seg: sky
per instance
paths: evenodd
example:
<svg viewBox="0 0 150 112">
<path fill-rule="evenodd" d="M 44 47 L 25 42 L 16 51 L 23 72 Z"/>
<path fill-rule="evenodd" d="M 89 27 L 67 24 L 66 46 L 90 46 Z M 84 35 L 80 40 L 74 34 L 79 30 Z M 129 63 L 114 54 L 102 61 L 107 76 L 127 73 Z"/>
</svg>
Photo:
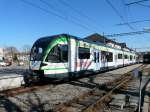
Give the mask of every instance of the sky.
<svg viewBox="0 0 150 112">
<path fill-rule="evenodd" d="M 129 22 L 146 20 L 150 20 L 150 13 L 149 15 L 150 7 L 150 0 L 146 1 L 136 4 L 128 5 L 124 5 L 133 2 L 140 0 L 0 0 L 0 47 L 15 46 L 21 51 L 24 45 L 28 45 L 32 46 L 32 45 L 39 37 L 54 35 L 64 33 L 70 34 L 78 37 L 83 38 L 94 33 L 104 34 L 105 35 L 122 33 L 129 32 L 141 31 L 145 28 L 150 29 L 150 21 L 140 22 L 135 24 Z M 146 34 L 129 36 L 129 35 L 117 37 L 108 37 L 114 39 L 118 42 L 125 42 L 131 48 L 137 48 L 137 50 L 141 50 L 145 51 L 150 50 L 149 46 L 150 38 L 150 34 L 148 33 Z M 129 25 L 116 25 L 122 23 L 126 23 L 126 22 L 130 23 Z M 146 4 L 148 6 L 142 6 Z"/>
</svg>

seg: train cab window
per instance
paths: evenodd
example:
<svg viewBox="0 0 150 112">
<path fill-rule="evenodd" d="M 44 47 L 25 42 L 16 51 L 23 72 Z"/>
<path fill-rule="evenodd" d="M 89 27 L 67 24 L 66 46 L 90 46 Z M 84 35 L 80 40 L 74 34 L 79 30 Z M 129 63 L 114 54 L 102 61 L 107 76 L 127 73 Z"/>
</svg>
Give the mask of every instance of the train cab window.
<svg viewBox="0 0 150 112">
<path fill-rule="evenodd" d="M 89 59 L 90 57 L 90 49 L 88 48 L 79 47 L 78 50 L 78 55 L 79 59 Z"/>
<path fill-rule="evenodd" d="M 106 52 L 106 57 L 108 62 L 113 62 L 113 53 L 111 52 Z"/>
<path fill-rule="evenodd" d="M 122 59 L 123 57 L 123 55 L 122 54 L 118 54 L 118 59 Z"/>
<path fill-rule="evenodd" d="M 52 48 L 46 60 L 47 61 L 53 63 L 59 63 L 68 62 L 68 46 L 66 45 L 56 45 L 56 46 Z"/>
<path fill-rule="evenodd" d="M 43 49 L 39 47 L 36 47 L 36 46 L 32 48 L 31 53 L 31 60 L 37 60 L 38 61 L 42 59 L 43 51 Z"/>
<path fill-rule="evenodd" d="M 130 55 L 130 61 L 132 61 L 133 57 L 134 56 Z"/>
</svg>

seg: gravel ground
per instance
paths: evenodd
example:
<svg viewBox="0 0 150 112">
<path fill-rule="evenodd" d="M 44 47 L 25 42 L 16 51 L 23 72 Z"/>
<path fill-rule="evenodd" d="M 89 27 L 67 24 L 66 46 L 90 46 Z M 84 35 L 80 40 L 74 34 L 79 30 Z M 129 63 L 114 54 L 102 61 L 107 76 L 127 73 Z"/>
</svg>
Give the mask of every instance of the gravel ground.
<svg viewBox="0 0 150 112">
<path fill-rule="evenodd" d="M 150 83 L 148 83 L 148 85 L 146 87 L 144 99 L 143 110 L 142 112 L 149 112 L 148 108 L 149 109 L 150 109 L 149 104 L 150 106 Z"/>
<path fill-rule="evenodd" d="M 138 107 L 139 98 L 139 94 L 140 80 L 137 76 L 133 81 L 129 82 L 127 87 L 126 88 L 126 93 L 125 91 L 122 93 L 125 93 L 120 95 L 122 95 L 120 99 L 116 99 L 118 98 L 118 95 L 115 95 L 115 97 L 112 101 L 110 107 L 111 105 L 112 112 L 131 112 L 135 111 L 135 109 L 139 108 Z M 150 102 L 149 103 L 149 98 L 148 96 L 150 92 L 150 85 L 149 81 L 150 77 L 150 74 L 146 73 L 148 72 L 143 71 L 141 86 L 142 90 L 141 95 L 142 93 L 141 98 L 141 105 L 142 107 L 140 108 L 144 109 L 140 112 L 149 112 L 148 110 L 148 106 Z M 129 107 L 131 108 L 126 108 L 126 107 L 121 109 L 121 105 L 119 108 L 118 106 L 122 101 L 122 105 L 126 101 L 123 96 L 124 96 L 128 95 L 129 97 L 129 101 L 127 105 L 131 105 Z M 150 68 L 150 65 L 149 65 L 144 68 Z M 133 110 L 131 110 L 132 108 Z"/>
<path fill-rule="evenodd" d="M 33 111 L 38 112 L 49 111 L 59 104 L 67 101 L 73 99 L 73 98 L 82 94 L 90 90 L 96 86 L 104 83 L 114 79 L 124 73 L 129 71 L 138 66 L 140 65 L 138 64 L 136 65 L 134 65 L 122 68 L 104 73 L 98 74 L 100 75 L 93 76 L 89 78 L 84 78 L 74 81 L 69 82 L 64 84 L 54 85 L 50 85 L 49 87 L 36 91 L 31 92 L 33 93 L 27 93 L 15 96 L 16 97 L 11 97 L 0 99 L 0 112 L 14 112 L 19 111 L 28 112 Z"/>
</svg>

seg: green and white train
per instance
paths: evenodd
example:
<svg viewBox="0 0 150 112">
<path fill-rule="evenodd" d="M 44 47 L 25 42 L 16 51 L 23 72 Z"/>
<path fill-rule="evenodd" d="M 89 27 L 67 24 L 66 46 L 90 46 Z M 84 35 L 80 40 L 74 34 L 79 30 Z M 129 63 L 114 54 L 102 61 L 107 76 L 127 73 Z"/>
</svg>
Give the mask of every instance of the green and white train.
<svg viewBox="0 0 150 112">
<path fill-rule="evenodd" d="M 136 56 L 137 58 L 136 52 L 132 51 L 126 51 L 107 46 L 103 43 L 90 41 L 86 39 L 82 39 L 66 34 L 62 34 L 58 35 L 46 37 L 45 37 L 38 39 L 33 45 L 30 56 L 30 69 L 34 75 L 35 76 L 41 78 L 45 77 L 47 78 L 51 78 L 58 79 L 74 77 L 82 75 L 86 72 L 88 71 L 93 72 L 101 71 L 109 69 L 116 68 L 122 66 L 136 63 Z"/>
</svg>

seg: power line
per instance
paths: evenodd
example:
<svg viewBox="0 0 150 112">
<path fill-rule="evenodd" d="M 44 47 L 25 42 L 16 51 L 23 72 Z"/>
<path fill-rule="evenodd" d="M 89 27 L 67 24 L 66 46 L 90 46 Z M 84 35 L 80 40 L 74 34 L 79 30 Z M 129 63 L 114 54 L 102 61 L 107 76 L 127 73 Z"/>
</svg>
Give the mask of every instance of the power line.
<svg viewBox="0 0 150 112">
<path fill-rule="evenodd" d="M 146 19 L 148 20 L 141 20 L 129 22 L 121 23 L 117 24 L 115 24 L 119 26 L 129 24 L 127 23 L 131 24 L 134 24 L 139 23 L 146 22 L 150 21 L 150 19 Z"/>
<path fill-rule="evenodd" d="M 105 35 L 107 37 L 116 37 L 120 36 L 133 35 L 140 35 L 146 33 L 150 33 L 150 29 L 148 29 L 146 30 L 133 32 L 121 33 L 117 34 Z"/>
<path fill-rule="evenodd" d="M 133 48 L 136 49 L 150 49 L 150 47 L 143 47 L 141 48 Z"/>
<path fill-rule="evenodd" d="M 40 0 L 42 3 L 46 5 L 52 9 L 52 8 L 59 13 L 61 13 L 59 12 L 65 13 L 61 11 L 63 10 L 61 10 L 59 9 L 53 5 L 48 2 L 44 0 Z M 81 20 L 74 16 L 70 15 L 68 16 L 72 18 L 70 19 L 74 19 L 75 21 L 79 21 Z M 82 25 L 84 27 L 85 27 L 89 29 L 87 25 L 84 24 L 84 25 L 81 24 L 76 22 L 78 24 Z M 66 18 L 69 20 L 70 20 L 67 16 Z"/>
<path fill-rule="evenodd" d="M 119 12 L 113 5 L 109 0 L 106 0 L 107 3 L 113 10 L 120 18 L 123 22 L 126 22 L 123 17 Z M 132 26 L 131 27 L 129 23 L 125 24 L 132 30 L 134 30 L 134 28 Z"/>
<path fill-rule="evenodd" d="M 37 8 L 47 13 L 50 13 L 55 16 L 59 18 L 65 19 L 65 17 L 59 15 L 51 11 L 41 7 L 40 6 L 26 0 L 20 0 L 23 2 L 35 8 Z"/>
<path fill-rule="evenodd" d="M 48 10 L 40 6 L 26 0 L 20 0 L 23 2 L 35 8 L 37 8 L 49 14 L 53 14 L 52 15 L 57 17 L 63 20 L 71 23 L 84 29 L 89 30 L 91 30 L 89 28 L 83 25 L 72 20 L 69 20 L 63 16 L 53 12 L 53 11 Z"/>
<path fill-rule="evenodd" d="M 138 5 L 143 6 L 149 8 L 150 8 L 150 5 L 140 4 L 142 3 L 137 3 Z"/>
<path fill-rule="evenodd" d="M 89 20 L 90 22 L 91 20 L 91 18 L 90 18 L 86 15 L 82 13 L 82 12 L 71 6 L 71 5 L 66 2 L 62 0 L 59 0 L 59 2 L 65 6 L 66 6 L 78 14 L 83 17 L 83 16 Z"/>
<path fill-rule="evenodd" d="M 60 12 L 64 13 L 65 12 L 61 12 L 63 11 L 58 9 L 58 8 L 51 4 L 43 0 L 39 0 L 39 1 L 48 6 L 52 9 L 54 9 L 54 11 Z M 66 16 L 66 18 L 67 18 L 67 17 Z"/>
<path fill-rule="evenodd" d="M 125 4 L 127 6 L 139 3 L 147 1 L 150 1 L 148 0 L 141 0 L 137 1 Z"/>
<path fill-rule="evenodd" d="M 66 6 L 71 10 L 72 10 L 76 13 L 82 17 L 86 18 L 88 21 L 95 24 L 95 21 L 87 15 L 75 8 L 69 4 L 65 1 L 63 0 L 59 0 L 59 1 L 62 5 Z"/>
</svg>

